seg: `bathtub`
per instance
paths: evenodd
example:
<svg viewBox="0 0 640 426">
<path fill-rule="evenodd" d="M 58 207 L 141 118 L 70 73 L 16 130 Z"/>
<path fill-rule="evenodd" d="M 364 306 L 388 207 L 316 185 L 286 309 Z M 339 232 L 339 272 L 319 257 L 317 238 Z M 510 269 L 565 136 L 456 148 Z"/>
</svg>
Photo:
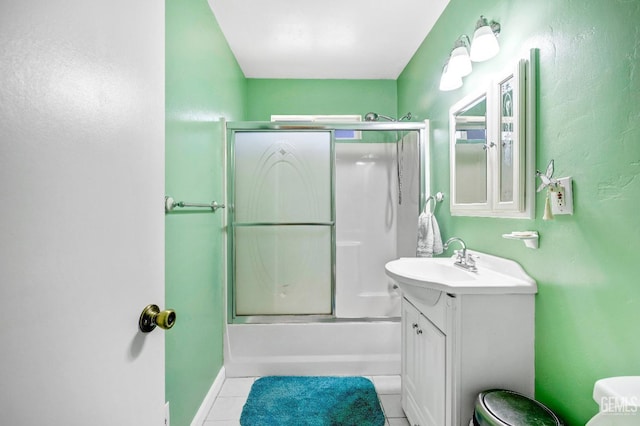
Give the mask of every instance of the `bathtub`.
<svg viewBox="0 0 640 426">
<path fill-rule="evenodd" d="M 401 327 L 400 318 L 395 319 L 352 321 L 335 320 L 328 322 L 286 323 L 270 324 L 227 324 L 224 349 L 224 364 L 227 377 L 244 377 L 274 375 L 396 375 L 400 374 Z"/>
</svg>

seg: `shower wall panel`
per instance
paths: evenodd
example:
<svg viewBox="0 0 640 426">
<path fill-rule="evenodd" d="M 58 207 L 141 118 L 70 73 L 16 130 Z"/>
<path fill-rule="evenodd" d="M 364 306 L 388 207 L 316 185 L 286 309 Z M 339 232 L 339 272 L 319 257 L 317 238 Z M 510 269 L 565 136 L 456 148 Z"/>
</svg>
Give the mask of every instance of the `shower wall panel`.
<svg viewBox="0 0 640 426">
<path fill-rule="evenodd" d="M 394 317 L 400 315 L 400 294 L 392 288 L 392 283 L 386 275 L 384 269 L 386 262 L 398 258 L 400 253 L 406 256 L 415 256 L 419 185 L 419 174 L 418 163 L 419 153 L 416 132 L 410 133 L 396 145 L 397 132 L 386 132 L 386 140 L 395 142 L 377 143 L 336 143 L 336 316 L 341 318 Z M 402 204 L 399 205 L 398 175 L 402 177 Z"/>
</svg>

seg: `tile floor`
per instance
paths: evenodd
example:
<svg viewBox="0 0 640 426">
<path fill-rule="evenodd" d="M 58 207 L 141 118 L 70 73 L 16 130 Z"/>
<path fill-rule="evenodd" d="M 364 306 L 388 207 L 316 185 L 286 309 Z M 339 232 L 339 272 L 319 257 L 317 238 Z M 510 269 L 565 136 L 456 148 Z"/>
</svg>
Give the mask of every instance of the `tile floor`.
<svg viewBox="0 0 640 426">
<path fill-rule="evenodd" d="M 246 401 L 251 387 L 256 378 L 227 378 L 224 383 L 203 426 L 238 426 L 243 406 Z M 373 376 L 368 378 L 372 380 L 379 397 L 386 419 L 386 426 L 410 426 L 401 407 L 400 384 L 400 376 Z"/>
</svg>

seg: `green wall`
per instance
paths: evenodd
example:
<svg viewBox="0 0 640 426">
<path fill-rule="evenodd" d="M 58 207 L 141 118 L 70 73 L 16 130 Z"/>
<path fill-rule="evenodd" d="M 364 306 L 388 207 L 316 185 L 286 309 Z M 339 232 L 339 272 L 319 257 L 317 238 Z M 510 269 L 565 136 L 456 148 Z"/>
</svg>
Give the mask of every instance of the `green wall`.
<svg viewBox="0 0 640 426">
<path fill-rule="evenodd" d="M 224 197 L 223 186 L 223 126 L 219 119 L 223 117 L 229 120 L 245 120 L 246 81 L 222 34 L 206 0 L 166 0 L 166 194 L 178 200 L 197 202 L 223 201 Z M 189 425 L 223 364 L 224 301 L 223 296 L 223 211 L 213 212 L 200 209 L 196 214 L 177 211 L 166 215 L 166 306 L 176 310 L 177 321 L 173 329 L 166 333 L 166 397 L 171 407 L 171 424 L 177 426 Z"/>
<path fill-rule="evenodd" d="M 247 114 L 248 120 L 257 121 L 270 121 L 271 114 L 310 114 L 322 115 L 359 114 L 363 116 L 368 112 L 372 111 L 391 116 L 396 116 L 397 93 L 395 80 L 299 80 L 277 79 L 248 79 L 248 97 Z"/>
<path fill-rule="evenodd" d="M 536 220 L 517 220 L 451 217 L 447 203 L 439 207 L 438 215 L 444 237 L 461 236 L 471 248 L 517 260 L 538 283 L 539 291 L 536 302 L 536 397 L 557 411 L 572 425 L 582 425 L 598 411 L 591 395 L 594 382 L 599 378 L 617 375 L 637 375 L 640 367 L 640 284 L 637 277 L 638 254 L 640 250 L 640 22 L 640 1 L 502 0 L 452 0 L 446 10 L 398 80 L 398 110 L 412 110 L 418 118 L 431 120 L 432 160 L 432 190 L 449 192 L 448 108 L 488 78 L 534 47 L 539 49 L 537 169 L 543 170 L 550 159 L 555 159 L 556 177 L 574 176 L 574 216 L 558 216 L 552 221 L 542 221 L 544 194 L 537 194 Z M 456 38 L 463 33 L 471 35 L 480 13 L 501 23 L 501 51 L 497 57 L 481 64 L 474 64 L 474 72 L 466 78 L 463 88 L 450 92 L 439 92 L 438 86 L 441 69 Z M 539 230 L 541 237 L 539 250 L 526 249 L 522 243 L 502 239 L 501 234 L 515 230 Z"/>
</svg>

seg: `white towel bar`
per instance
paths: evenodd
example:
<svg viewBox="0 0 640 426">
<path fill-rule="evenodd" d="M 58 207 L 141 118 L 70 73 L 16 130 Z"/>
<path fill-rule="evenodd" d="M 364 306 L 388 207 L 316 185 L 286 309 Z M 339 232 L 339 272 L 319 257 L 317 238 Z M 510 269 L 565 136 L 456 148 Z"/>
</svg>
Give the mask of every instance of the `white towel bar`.
<svg viewBox="0 0 640 426">
<path fill-rule="evenodd" d="M 210 208 L 214 212 L 220 208 L 225 208 L 225 204 L 219 204 L 214 201 L 209 204 L 199 203 L 193 203 L 181 201 L 177 202 L 170 196 L 165 196 L 165 212 L 171 212 L 175 207 L 179 207 L 183 208 L 185 207 L 206 208 Z"/>
</svg>

